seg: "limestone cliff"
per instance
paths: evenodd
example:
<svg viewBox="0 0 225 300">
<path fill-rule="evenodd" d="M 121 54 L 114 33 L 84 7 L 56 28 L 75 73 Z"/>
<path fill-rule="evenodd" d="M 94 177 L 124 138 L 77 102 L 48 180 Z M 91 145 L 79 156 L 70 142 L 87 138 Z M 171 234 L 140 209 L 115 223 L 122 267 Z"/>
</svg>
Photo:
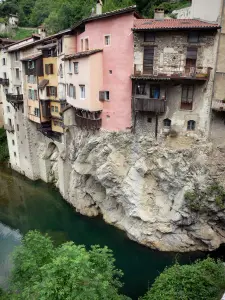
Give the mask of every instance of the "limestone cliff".
<svg viewBox="0 0 225 300">
<path fill-rule="evenodd" d="M 74 206 L 79 213 L 89 216 L 102 215 L 105 221 L 125 231 L 130 238 L 149 247 L 165 251 L 179 251 L 212 250 L 217 248 L 220 244 L 225 242 L 225 207 L 216 205 L 212 199 L 204 201 L 204 210 L 192 211 L 184 196 L 186 191 L 195 189 L 204 190 L 216 181 L 225 184 L 225 148 L 213 148 L 212 144 L 197 140 L 192 137 L 170 138 L 163 142 L 159 143 L 147 137 L 137 137 L 129 133 L 101 133 L 94 135 L 71 129 L 67 136 L 66 149 L 59 154 L 67 168 L 68 178 L 69 178 L 67 192 L 64 196 L 69 203 Z M 55 160 L 58 154 L 54 152 L 50 159 L 54 162 L 51 171 L 55 170 Z"/>
</svg>

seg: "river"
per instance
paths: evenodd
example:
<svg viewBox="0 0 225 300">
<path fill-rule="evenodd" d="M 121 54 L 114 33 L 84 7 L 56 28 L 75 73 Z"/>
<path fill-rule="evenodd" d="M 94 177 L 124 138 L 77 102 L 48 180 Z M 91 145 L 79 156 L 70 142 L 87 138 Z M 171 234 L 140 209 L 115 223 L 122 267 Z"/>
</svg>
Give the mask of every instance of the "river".
<svg viewBox="0 0 225 300">
<path fill-rule="evenodd" d="M 117 267 L 123 270 L 124 274 L 123 280 L 125 284 L 122 291 L 125 294 L 135 299 L 144 294 L 151 285 L 160 272 L 167 266 L 171 265 L 176 259 L 181 263 L 188 263 L 196 259 L 205 257 L 207 253 L 190 253 L 186 254 L 166 253 L 151 250 L 132 241 L 127 238 L 124 232 L 120 231 L 104 222 L 101 218 L 90 218 L 77 214 L 73 208 L 65 202 L 57 190 L 51 186 L 40 181 L 33 182 L 14 172 L 6 168 L 0 167 L 0 286 L 6 287 L 8 278 L 10 273 L 11 264 L 10 255 L 16 245 L 20 245 L 21 237 L 30 230 L 36 229 L 44 233 L 48 233 L 58 244 L 68 240 L 72 240 L 77 244 L 82 244 L 88 247 L 94 244 L 102 246 L 106 245 L 113 250 L 116 261 Z M 218 251 L 212 253 L 213 256 L 222 257 L 225 247 L 221 247 Z"/>
</svg>

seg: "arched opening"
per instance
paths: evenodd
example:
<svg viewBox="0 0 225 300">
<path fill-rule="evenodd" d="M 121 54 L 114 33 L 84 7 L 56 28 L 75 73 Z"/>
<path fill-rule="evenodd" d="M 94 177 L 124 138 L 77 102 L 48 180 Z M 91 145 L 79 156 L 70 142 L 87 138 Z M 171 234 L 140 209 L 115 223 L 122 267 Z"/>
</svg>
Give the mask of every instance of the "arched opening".
<svg viewBox="0 0 225 300">
<path fill-rule="evenodd" d="M 171 127 L 171 120 L 167 118 L 163 120 L 163 123 L 164 127 L 168 127 L 166 128 Z"/>
<path fill-rule="evenodd" d="M 192 131 L 194 131 L 196 126 L 196 122 L 193 120 L 189 120 L 187 123 L 187 130 Z"/>
</svg>

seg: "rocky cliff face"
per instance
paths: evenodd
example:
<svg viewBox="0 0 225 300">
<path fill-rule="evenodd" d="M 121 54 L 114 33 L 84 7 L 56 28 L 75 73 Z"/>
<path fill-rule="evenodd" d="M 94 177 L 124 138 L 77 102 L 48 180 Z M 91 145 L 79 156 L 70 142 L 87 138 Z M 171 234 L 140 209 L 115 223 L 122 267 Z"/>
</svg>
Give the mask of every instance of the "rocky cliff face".
<svg viewBox="0 0 225 300">
<path fill-rule="evenodd" d="M 225 210 L 223 205 L 217 205 L 215 199 L 204 199 L 204 209 L 192 210 L 184 196 L 187 190 L 205 190 L 217 181 L 225 185 L 225 148 L 218 148 L 214 149 L 210 143 L 203 142 L 190 137 L 185 137 L 178 139 L 169 138 L 160 144 L 146 137 L 137 137 L 128 133 L 100 133 L 96 135 L 90 135 L 77 131 L 68 133 L 71 137 L 67 139 L 66 153 L 63 153 L 63 158 L 69 167 L 70 177 L 69 186 L 66 200 L 74 206 L 79 213 L 89 216 L 102 215 L 105 221 L 125 231 L 130 238 L 149 247 L 165 251 L 181 251 L 212 250 L 217 248 L 220 244 L 225 242 Z M 56 151 L 52 158 L 54 162 L 54 171 L 55 169 Z"/>
</svg>

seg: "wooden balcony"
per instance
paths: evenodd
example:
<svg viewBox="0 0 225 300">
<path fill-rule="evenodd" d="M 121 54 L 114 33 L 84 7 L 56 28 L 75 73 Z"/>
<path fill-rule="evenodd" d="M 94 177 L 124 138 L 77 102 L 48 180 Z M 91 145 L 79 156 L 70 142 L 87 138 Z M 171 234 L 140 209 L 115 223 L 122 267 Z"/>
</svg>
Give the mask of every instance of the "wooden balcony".
<svg viewBox="0 0 225 300">
<path fill-rule="evenodd" d="M 52 132 L 51 121 L 47 122 L 44 122 L 39 125 L 38 125 L 37 129 L 44 134 L 48 134 L 48 133 Z"/>
<path fill-rule="evenodd" d="M 146 112 L 153 112 L 159 114 L 164 113 L 166 109 L 166 101 L 163 99 L 142 98 L 140 98 L 136 97 L 135 99 L 134 97 L 134 109 L 135 111 Z"/>
<path fill-rule="evenodd" d="M 213 100 L 212 103 L 212 109 L 216 111 L 224 111 L 225 113 L 225 100 Z"/>
<path fill-rule="evenodd" d="M 9 79 L 4 78 L 0 78 L 0 84 L 4 86 L 9 86 Z"/>
<path fill-rule="evenodd" d="M 14 133 L 14 127 L 12 125 L 6 124 L 4 125 L 4 129 L 10 133 Z"/>
<path fill-rule="evenodd" d="M 77 126 L 81 128 L 89 129 L 93 130 L 97 130 L 101 128 L 102 120 L 101 118 L 95 119 L 91 119 L 83 117 L 75 113 L 75 118 Z"/>
</svg>

